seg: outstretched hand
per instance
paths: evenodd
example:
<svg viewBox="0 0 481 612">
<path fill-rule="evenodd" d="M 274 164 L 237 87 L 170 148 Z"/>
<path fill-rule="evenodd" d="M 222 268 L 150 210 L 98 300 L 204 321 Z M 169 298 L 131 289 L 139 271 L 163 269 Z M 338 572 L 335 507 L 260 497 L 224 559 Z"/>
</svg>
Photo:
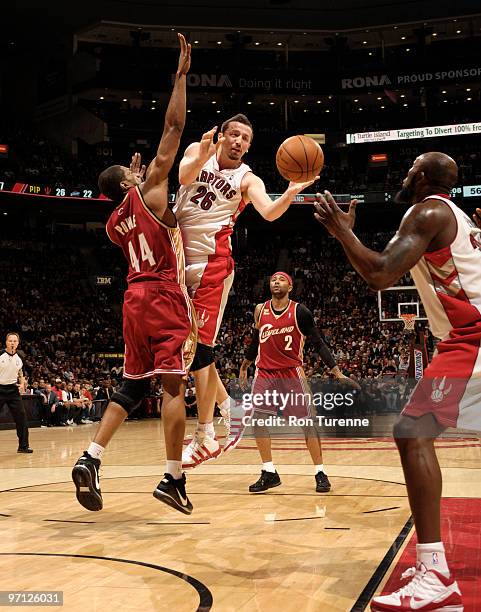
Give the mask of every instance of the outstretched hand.
<svg viewBox="0 0 481 612">
<path fill-rule="evenodd" d="M 356 206 L 359 201 L 355 199 L 351 200 L 348 212 L 344 213 L 338 205 L 330 192 L 326 190 L 324 194 L 316 193 L 316 203 L 314 204 L 316 212 L 314 213 L 315 219 L 324 225 L 332 236 L 338 237 L 343 233 L 350 230 L 354 227 L 356 212 Z"/>
<path fill-rule="evenodd" d="M 146 170 L 146 166 L 142 164 L 141 157 L 141 153 L 135 152 L 132 157 L 130 166 L 129 167 L 130 171 L 133 173 L 142 181 Z"/>
<path fill-rule="evenodd" d="M 473 213 L 472 217 L 476 225 L 481 229 L 481 208 L 476 208 L 474 213 Z"/>
<path fill-rule="evenodd" d="M 187 74 L 190 68 L 191 62 L 191 44 L 188 44 L 183 34 L 178 33 L 178 38 L 180 45 L 180 52 L 177 73 L 178 76 L 185 75 Z"/>
<path fill-rule="evenodd" d="M 297 193 L 299 193 L 311 185 L 320 178 L 319 176 L 315 176 L 312 180 L 306 182 L 300 183 L 290 181 L 289 184 L 288 189 Z"/>
<path fill-rule="evenodd" d="M 242 368 L 241 366 L 239 373 L 239 385 L 242 390 L 246 390 L 248 385 L 248 369 L 246 368 Z"/>
<path fill-rule="evenodd" d="M 203 161 L 206 161 L 215 154 L 217 149 L 221 142 L 220 137 L 215 145 L 214 142 L 214 136 L 217 131 L 217 126 L 213 127 L 213 128 L 202 135 L 199 145 L 198 157 Z"/>
</svg>

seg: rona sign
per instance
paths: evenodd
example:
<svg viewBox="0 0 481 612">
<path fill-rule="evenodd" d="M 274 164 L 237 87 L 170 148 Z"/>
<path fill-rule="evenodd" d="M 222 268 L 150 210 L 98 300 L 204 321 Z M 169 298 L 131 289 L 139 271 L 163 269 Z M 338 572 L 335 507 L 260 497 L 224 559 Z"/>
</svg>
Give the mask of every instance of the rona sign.
<svg viewBox="0 0 481 612">
<path fill-rule="evenodd" d="M 415 72 L 410 73 L 388 74 L 387 73 L 358 76 L 341 79 L 341 90 L 372 88 L 396 88 L 403 85 L 423 84 L 427 84 L 431 82 L 437 82 L 454 81 L 468 79 L 473 79 L 478 80 L 481 76 L 481 66 L 474 66 L 470 67 L 465 67 L 447 68 L 437 71 Z"/>
</svg>

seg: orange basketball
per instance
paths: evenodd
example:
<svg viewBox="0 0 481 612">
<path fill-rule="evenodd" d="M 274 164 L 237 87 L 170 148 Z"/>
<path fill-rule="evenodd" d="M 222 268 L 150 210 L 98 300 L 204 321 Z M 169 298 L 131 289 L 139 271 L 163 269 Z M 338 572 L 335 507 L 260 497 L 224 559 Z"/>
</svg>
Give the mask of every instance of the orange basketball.
<svg viewBox="0 0 481 612">
<path fill-rule="evenodd" d="M 276 163 L 278 171 L 286 180 L 299 183 L 313 180 L 320 172 L 324 164 L 324 155 L 322 149 L 312 138 L 302 135 L 298 135 L 287 138 L 280 146 L 276 155 Z"/>
</svg>

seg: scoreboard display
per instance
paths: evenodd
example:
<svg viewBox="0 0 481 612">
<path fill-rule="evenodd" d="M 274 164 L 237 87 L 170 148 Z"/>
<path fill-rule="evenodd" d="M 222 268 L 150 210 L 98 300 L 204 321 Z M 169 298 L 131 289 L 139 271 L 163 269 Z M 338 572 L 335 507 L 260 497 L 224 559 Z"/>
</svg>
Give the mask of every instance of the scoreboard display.
<svg viewBox="0 0 481 612">
<path fill-rule="evenodd" d="M 69 188 L 60 184 L 51 185 L 40 182 L 36 183 L 24 183 L 0 178 L 0 192 L 38 196 L 52 198 L 81 200 L 86 199 L 94 201 L 110 201 L 98 192 L 98 188 L 92 187 Z M 365 193 L 346 193 L 332 194 L 340 205 L 350 204 L 351 199 L 356 199 L 361 203 L 391 203 L 396 192 L 375 192 L 365 191 Z M 456 186 L 451 193 L 451 197 L 457 201 L 468 198 L 481 197 L 481 185 Z M 315 202 L 315 194 L 300 193 L 294 199 L 292 204 L 308 204 Z M 269 197 L 274 200 L 283 194 L 275 193 L 269 193 Z M 170 193 L 168 202 L 173 203 L 175 199 L 175 193 Z"/>
<path fill-rule="evenodd" d="M 27 183 L 11 181 L 0 179 L 0 190 L 5 192 L 40 196 L 47 197 L 71 198 L 88 199 L 106 199 L 98 193 L 98 189 L 88 187 L 86 188 L 82 187 L 72 189 L 61 185 L 51 185 L 40 182 L 38 183 Z"/>
</svg>

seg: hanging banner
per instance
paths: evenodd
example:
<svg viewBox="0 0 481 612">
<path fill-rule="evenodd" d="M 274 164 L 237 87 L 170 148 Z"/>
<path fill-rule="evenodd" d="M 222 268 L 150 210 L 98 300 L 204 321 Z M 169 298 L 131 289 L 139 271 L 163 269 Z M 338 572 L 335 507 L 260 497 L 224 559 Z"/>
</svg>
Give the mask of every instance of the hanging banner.
<svg viewBox="0 0 481 612">
<path fill-rule="evenodd" d="M 465 124 L 458 124 L 428 127 L 422 127 L 366 132 L 346 134 L 346 140 L 347 144 L 355 144 L 371 142 L 400 141 L 398 140 L 420 139 L 436 137 L 464 135 L 481 135 L 481 123 L 467 123 Z"/>
</svg>

